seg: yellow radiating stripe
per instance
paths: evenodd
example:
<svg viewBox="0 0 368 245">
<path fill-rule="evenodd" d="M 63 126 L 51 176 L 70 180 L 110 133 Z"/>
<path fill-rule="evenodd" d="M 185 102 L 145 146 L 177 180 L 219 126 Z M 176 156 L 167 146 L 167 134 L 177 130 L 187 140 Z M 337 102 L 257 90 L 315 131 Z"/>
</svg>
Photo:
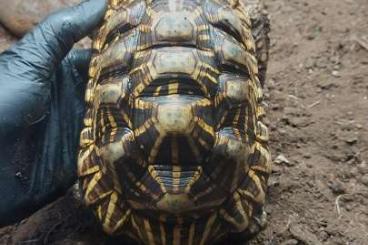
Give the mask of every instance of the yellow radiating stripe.
<svg viewBox="0 0 368 245">
<path fill-rule="evenodd" d="M 212 106 L 212 104 L 211 100 L 207 99 L 208 98 L 204 98 L 202 99 L 201 99 L 197 101 L 196 100 L 193 104 L 195 105 L 204 107 L 208 106 Z"/>
<path fill-rule="evenodd" d="M 180 166 L 176 165 L 175 164 L 172 168 L 173 187 L 174 192 L 179 190 L 180 178 L 181 174 L 181 170 L 182 170 Z"/>
<path fill-rule="evenodd" d="M 160 198 L 159 197 L 158 195 L 154 193 L 142 183 L 140 181 L 136 181 L 136 185 L 142 192 L 146 193 L 148 192 L 153 198 L 154 199 L 156 200 Z"/>
<path fill-rule="evenodd" d="M 234 125 L 238 125 L 239 120 L 240 116 L 240 109 L 239 107 L 236 111 L 236 113 L 234 119 Z"/>
<path fill-rule="evenodd" d="M 202 41 L 206 41 L 210 40 L 210 37 L 207 35 L 202 35 L 204 34 L 200 35 L 199 34 L 198 39 Z"/>
<path fill-rule="evenodd" d="M 92 131 L 92 127 L 85 127 L 82 131 L 81 133 L 80 142 L 81 147 L 86 147 L 94 143 L 94 141 Z"/>
<path fill-rule="evenodd" d="M 235 219 L 235 218 L 231 216 L 231 215 L 226 212 L 226 210 L 222 209 L 220 210 L 220 214 L 224 219 L 225 220 L 234 226 L 239 231 L 241 231 L 245 229 L 248 225 L 245 220 L 244 219 L 242 223 L 238 223 Z"/>
<path fill-rule="evenodd" d="M 191 78 L 198 84 L 202 92 L 207 96 L 209 94 L 208 91 L 207 87 L 202 83 L 204 82 L 200 80 L 201 70 L 198 68 L 201 66 L 196 66 L 193 73 L 191 74 Z"/>
<path fill-rule="evenodd" d="M 164 185 L 162 180 L 158 175 L 156 171 L 152 165 L 149 165 L 148 168 L 148 170 L 152 178 L 158 182 L 160 186 L 162 192 L 165 193 L 167 192 L 165 185 Z"/>
<path fill-rule="evenodd" d="M 201 240 L 200 245 L 204 245 L 207 241 L 208 237 L 210 233 L 210 231 L 214 223 L 216 218 L 216 214 L 213 214 L 208 220 L 205 227 L 204 233 Z"/>
<path fill-rule="evenodd" d="M 162 88 L 162 86 L 158 86 L 155 91 L 154 94 L 154 96 L 159 96 L 160 94 L 160 92 Z"/>
<path fill-rule="evenodd" d="M 131 70 L 129 73 L 131 75 L 134 73 L 143 71 L 146 66 L 147 65 L 143 64 Z"/>
<path fill-rule="evenodd" d="M 197 124 L 206 132 L 211 135 L 211 136 L 215 134 L 214 129 L 203 120 L 199 118 L 198 119 Z"/>
<path fill-rule="evenodd" d="M 159 151 L 159 148 L 164 138 L 164 136 L 163 135 L 159 135 L 156 139 L 152 148 L 150 152 L 149 157 L 148 159 L 149 163 L 153 163 L 155 160 Z"/>
<path fill-rule="evenodd" d="M 131 213 L 131 210 L 129 209 L 125 212 L 124 216 L 122 216 L 116 224 L 114 228 L 113 229 L 114 233 L 117 229 L 121 228 L 121 227 L 126 221 L 129 217 Z"/>
<path fill-rule="evenodd" d="M 89 175 L 95 173 L 100 170 L 100 167 L 97 165 L 93 166 L 92 168 L 88 168 L 88 160 L 87 163 L 85 162 L 87 158 L 88 157 L 89 157 L 93 150 L 95 146 L 96 145 L 91 145 L 86 149 L 81 151 L 78 158 L 78 175 L 81 176 Z"/>
<path fill-rule="evenodd" d="M 195 13 L 191 16 L 194 18 L 200 17 L 202 14 L 202 8 L 201 7 L 198 7 L 192 12 Z"/>
<path fill-rule="evenodd" d="M 233 197 L 236 203 L 236 208 L 239 213 L 243 218 L 244 222 L 245 225 L 246 223 L 245 227 L 248 226 L 249 222 L 249 220 L 248 213 L 247 215 L 242 204 L 241 198 L 238 192 L 235 192 Z"/>
<path fill-rule="evenodd" d="M 99 220 L 102 220 L 102 205 L 98 205 L 97 212 L 97 213 Z"/>
<path fill-rule="evenodd" d="M 249 170 L 248 174 L 252 179 L 256 185 L 259 191 L 258 195 L 256 196 L 254 196 L 256 202 L 261 203 L 263 204 L 265 200 L 265 194 L 261 184 L 261 182 L 259 178 L 253 170 Z"/>
<path fill-rule="evenodd" d="M 150 125 L 151 127 L 151 122 L 149 118 L 145 123 L 136 129 L 134 131 L 134 136 L 137 137 L 146 132 L 147 129 Z"/>
<path fill-rule="evenodd" d="M 204 76 L 208 78 L 207 79 L 213 83 L 213 84 L 217 85 L 218 84 L 218 80 L 214 77 L 207 73 L 205 73 Z"/>
<path fill-rule="evenodd" d="M 151 227 L 149 221 L 146 219 L 144 219 L 144 225 L 145 229 L 148 239 L 149 245 L 153 245 L 155 244 L 153 235 Z"/>
<path fill-rule="evenodd" d="M 116 203 L 118 199 L 118 196 L 116 192 L 113 192 L 110 197 L 106 215 L 103 226 L 110 231 L 112 231 L 111 228 L 112 215 L 114 214 L 116 207 Z"/>
<path fill-rule="evenodd" d="M 148 25 L 146 25 L 142 24 L 138 26 L 139 31 L 144 33 L 148 33 L 151 32 L 151 27 Z"/>
<path fill-rule="evenodd" d="M 200 62 L 199 65 L 200 66 L 206 69 L 208 69 L 214 73 L 218 75 L 222 73 L 216 68 L 206 63 L 202 62 Z M 208 56 L 213 56 L 215 55 L 211 52 L 202 52 L 204 53 L 208 53 Z M 216 79 L 214 83 L 216 84 L 218 83 Z M 209 73 L 204 73 L 207 74 Z"/>
<path fill-rule="evenodd" d="M 122 111 L 122 116 L 125 122 L 127 122 L 128 125 L 131 129 L 132 127 L 132 123 L 129 117 L 126 112 Z"/>
<path fill-rule="evenodd" d="M 197 171 L 196 171 L 191 180 L 190 180 L 185 188 L 185 190 L 188 194 L 190 191 L 191 187 L 201 176 L 203 171 L 201 166 L 199 166 L 198 168 L 197 166 Z"/>
<path fill-rule="evenodd" d="M 96 173 L 95 173 L 92 179 L 89 183 L 86 190 L 85 195 L 86 200 L 87 198 L 93 190 L 94 192 L 95 190 L 95 188 L 98 182 L 102 177 L 102 173 L 100 171 Z M 90 204 L 88 201 L 87 204 Z"/>
<path fill-rule="evenodd" d="M 178 81 L 170 81 L 168 86 L 169 94 L 177 94 L 178 92 L 179 85 Z"/>
<path fill-rule="evenodd" d="M 197 26 L 197 30 L 199 31 L 203 31 L 208 30 L 208 25 L 204 24 L 200 24 L 202 25 Z"/>
</svg>

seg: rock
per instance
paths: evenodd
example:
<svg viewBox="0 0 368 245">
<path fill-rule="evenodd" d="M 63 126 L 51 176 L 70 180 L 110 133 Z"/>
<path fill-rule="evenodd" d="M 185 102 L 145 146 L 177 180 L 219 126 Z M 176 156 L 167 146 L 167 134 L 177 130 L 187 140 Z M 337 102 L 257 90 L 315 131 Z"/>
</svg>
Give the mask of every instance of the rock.
<svg viewBox="0 0 368 245">
<path fill-rule="evenodd" d="M 76 4 L 81 1 L 77 0 L 36 0 L 32 1 L 16 0 L 0 0 L 0 22 L 10 31 L 15 35 L 22 36 L 37 24 L 46 16 L 51 12 L 66 6 L 70 6 Z"/>
</svg>

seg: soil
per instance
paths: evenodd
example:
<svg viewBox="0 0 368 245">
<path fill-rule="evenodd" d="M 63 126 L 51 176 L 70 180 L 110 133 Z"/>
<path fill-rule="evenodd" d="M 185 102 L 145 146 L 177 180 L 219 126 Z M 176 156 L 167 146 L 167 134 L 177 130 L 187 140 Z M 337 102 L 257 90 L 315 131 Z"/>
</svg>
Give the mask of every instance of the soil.
<svg viewBox="0 0 368 245">
<path fill-rule="evenodd" d="M 17 36 L 22 36 L 49 13 L 61 8 L 62 8 L 76 4 L 80 1 L 76 0 L 35 0 L 31 1 L 17 0 L 0 0 L 0 22 L 10 31 Z"/>
<path fill-rule="evenodd" d="M 253 245 L 289 245 L 348 244 L 359 245 L 368 244 L 368 70 L 368 0 L 266 0 L 265 3 L 270 14 L 272 26 L 271 38 L 272 42 L 268 75 L 265 90 L 268 107 L 268 121 L 271 137 L 270 144 L 274 160 L 272 177 L 269 182 L 267 211 L 269 218 L 267 228 L 248 244 Z M 84 209 L 75 203 L 72 192 L 64 197 L 44 208 L 26 220 L 14 226 L 0 229 L 0 244 L 106 244 L 107 239 L 94 224 L 93 219 Z M 0 48 L 5 48 L 11 40 L 5 34 L 0 28 Z M 77 222 L 81 220 L 89 220 L 90 222 Z"/>
</svg>

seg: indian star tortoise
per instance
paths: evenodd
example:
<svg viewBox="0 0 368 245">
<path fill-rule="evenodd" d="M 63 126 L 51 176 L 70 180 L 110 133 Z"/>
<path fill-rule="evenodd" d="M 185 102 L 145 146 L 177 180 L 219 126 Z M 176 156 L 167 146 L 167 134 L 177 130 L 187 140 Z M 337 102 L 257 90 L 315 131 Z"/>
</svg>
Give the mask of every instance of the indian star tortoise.
<svg viewBox="0 0 368 245">
<path fill-rule="evenodd" d="M 265 226 L 265 213 L 263 209 L 268 178 L 271 170 L 271 163 L 268 145 L 268 131 L 262 120 L 265 114 L 262 104 L 262 86 L 267 66 L 269 42 L 268 36 L 269 26 L 267 17 L 256 0 L 110 0 L 105 20 L 93 42 L 94 56 L 91 62 L 86 97 L 87 109 L 81 134 L 78 170 L 80 185 L 85 203 L 93 209 L 105 232 L 112 235 L 124 234 L 143 244 L 213 244 L 228 235 L 242 239 L 251 237 Z"/>
</svg>

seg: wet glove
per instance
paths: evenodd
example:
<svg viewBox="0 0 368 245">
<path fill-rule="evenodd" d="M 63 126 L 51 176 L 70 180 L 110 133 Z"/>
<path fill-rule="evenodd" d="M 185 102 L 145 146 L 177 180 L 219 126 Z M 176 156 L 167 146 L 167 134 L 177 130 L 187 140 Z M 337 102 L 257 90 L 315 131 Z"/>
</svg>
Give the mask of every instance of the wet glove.
<svg viewBox="0 0 368 245">
<path fill-rule="evenodd" d="M 83 100 L 91 51 L 85 50 L 71 50 L 75 42 L 87 35 L 101 22 L 106 8 L 106 0 L 90 0 L 73 7 L 55 13 L 46 18 L 43 22 L 12 47 L 0 55 L 0 226 L 9 224 L 20 220 L 36 210 L 64 193 L 76 180 L 76 166 L 79 136 L 82 125 L 82 119 L 84 115 L 84 104 Z"/>
</svg>

